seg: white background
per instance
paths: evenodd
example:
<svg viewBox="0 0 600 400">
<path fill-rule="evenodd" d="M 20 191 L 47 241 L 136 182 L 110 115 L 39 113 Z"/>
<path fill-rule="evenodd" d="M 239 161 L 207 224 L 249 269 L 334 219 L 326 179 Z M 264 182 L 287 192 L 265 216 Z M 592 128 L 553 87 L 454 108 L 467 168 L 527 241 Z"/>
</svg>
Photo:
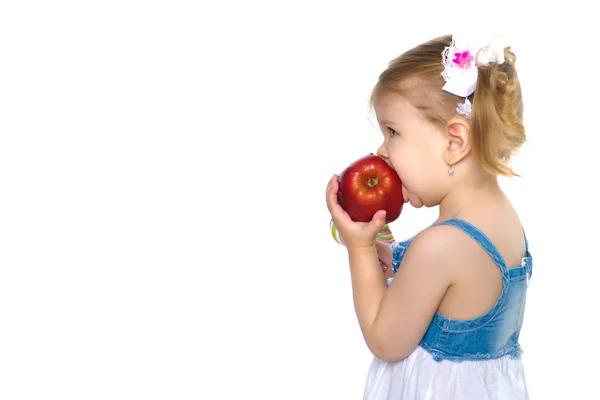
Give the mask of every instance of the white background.
<svg viewBox="0 0 600 400">
<path fill-rule="evenodd" d="M 345 251 L 330 238 L 324 195 L 327 180 L 361 155 L 375 151 L 381 138 L 367 117 L 366 97 L 390 59 L 422 41 L 468 27 L 490 36 L 501 33 L 512 37 L 524 93 L 528 141 L 512 164 L 522 177 L 501 182 L 521 215 L 535 260 L 521 342 L 531 398 L 593 398 L 598 390 L 598 332 L 592 328 L 598 313 L 598 171 L 598 27 L 590 6 L 581 1 L 527 8 L 526 2 L 276 1 L 198 2 L 166 1 L 41 2 L 5 1 L 0 8 L 0 399 L 361 399 L 370 356 L 356 323 Z M 391 227 L 397 239 L 411 235 L 434 220 L 436 209 L 407 209 Z"/>
</svg>

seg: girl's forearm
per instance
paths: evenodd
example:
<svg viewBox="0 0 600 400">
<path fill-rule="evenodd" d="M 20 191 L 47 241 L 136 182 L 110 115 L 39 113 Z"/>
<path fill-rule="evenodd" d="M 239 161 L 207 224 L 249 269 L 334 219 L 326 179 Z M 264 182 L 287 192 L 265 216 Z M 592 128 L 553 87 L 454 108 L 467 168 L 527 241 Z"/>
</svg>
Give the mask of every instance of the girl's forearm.
<svg viewBox="0 0 600 400">
<path fill-rule="evenodd" d="M 374 246 L 368 248 L 348 248 L 354 304 L 355 309 L 360 326 L 368 346 L 371 347 L 375 341 L 373 329 L 374 323 L 379 311 L 380 306 L 387 287 L 385 277 L 380 265 L 376 247 Z"/>
</svg>

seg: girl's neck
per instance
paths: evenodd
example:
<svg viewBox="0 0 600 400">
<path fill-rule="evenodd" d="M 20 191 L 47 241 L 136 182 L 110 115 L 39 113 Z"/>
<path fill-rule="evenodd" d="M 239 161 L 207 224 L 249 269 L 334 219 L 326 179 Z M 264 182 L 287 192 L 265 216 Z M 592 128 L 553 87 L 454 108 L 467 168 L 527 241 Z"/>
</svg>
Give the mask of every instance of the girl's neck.
<svg viewBox="0 0 600 400">
<path fill-rule="evenodd" d="M 494 201 L 504 197 L 502 190 L 499 185 L 497 177 L 489 174 L 485 174 L 480 176 L 476 179 L 465 180 L 453 188 L 442 200 L 439 207 L 439 216 L 437 222 L 460 217 L 470 213 L 473 210 L 489 204 Z"/>
</svg>

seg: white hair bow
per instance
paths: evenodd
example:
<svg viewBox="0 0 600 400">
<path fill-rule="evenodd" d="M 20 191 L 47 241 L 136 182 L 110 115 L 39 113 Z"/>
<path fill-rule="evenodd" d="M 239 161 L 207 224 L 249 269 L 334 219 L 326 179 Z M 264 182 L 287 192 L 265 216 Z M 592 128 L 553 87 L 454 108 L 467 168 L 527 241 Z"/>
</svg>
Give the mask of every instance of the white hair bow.
<svg viewBox="0 0 600 400">
<path fill-rule="evenodd" d="M 442 53 L 442 63 L 445 69 L 442 73 L 445 83 L 443 90 L 465 98 L 472 94 L 475 90 L 477 79 L 477 66 L 485 66 L 492 62 L 499 64 L 504 63 L 504 50 L 505 46 L 501 37 L 495 37 L 487 44 L 483 44 L 469 37 L 463 37 L 458 35 L 454 35 L 450 47 L 446 47 Z"/>
</svg>

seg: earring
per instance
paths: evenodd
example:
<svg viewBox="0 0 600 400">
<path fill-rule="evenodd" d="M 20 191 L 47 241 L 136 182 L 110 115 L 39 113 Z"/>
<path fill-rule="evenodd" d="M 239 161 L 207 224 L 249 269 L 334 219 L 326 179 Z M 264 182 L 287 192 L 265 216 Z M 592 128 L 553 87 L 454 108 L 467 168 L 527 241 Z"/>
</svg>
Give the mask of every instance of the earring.
<svg viewBox="0 0 600 400">
<path fill-rule="evenodd" d="M 454 173 L 454 165 L 450 165 L 448 168 L 448 174 L 451 175 Z"/>
</svg>

